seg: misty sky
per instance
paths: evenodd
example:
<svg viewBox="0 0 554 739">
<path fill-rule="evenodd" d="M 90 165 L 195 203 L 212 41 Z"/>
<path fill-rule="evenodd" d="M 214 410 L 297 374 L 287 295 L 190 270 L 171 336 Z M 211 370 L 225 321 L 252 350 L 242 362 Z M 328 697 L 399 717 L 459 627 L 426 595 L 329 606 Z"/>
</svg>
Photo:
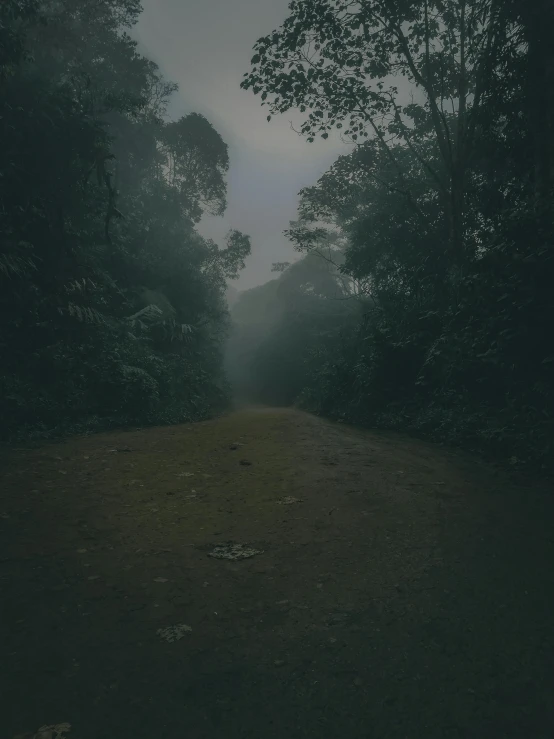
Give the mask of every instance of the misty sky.
<svg viewBox="0 0 554 739">
<path fill-rule="evenodd" d="M 180 88 L 169 111 L 173 118 L 194 111 L 205 115 L 229 145 L 228 208 L 225 217 L 204 219 L 199 229 L 202 234 L 222 244 L 224 235 L 229 228 L 235 228 L 249 234 L 252 239 L 252 254 L 240 279 L 233 284 L 242 289 L 263 283 L 275 275 L 270 272 L 271 262 L 288 260 L 295 254 L 282 232 L 296 215 L 297 195 L 300 188 L 313 184 L 338 156 L 350 150 L 336 135 L 310 144 L 289 128 L 291 119 L 297 129 L 301 118 L 288 113 L 267 123 L 268 108 L 260 106 L 260 97 L 239 88 L 244 73 L 249 71 L 252 48 L 256 40 L 280 25 L 287 15 L 288 0 L 143 0 L 144 12 L 133 34 L 140 44 L 141 51 L 158 64 L 165 76 L 178 84 Z"/>
</svg>

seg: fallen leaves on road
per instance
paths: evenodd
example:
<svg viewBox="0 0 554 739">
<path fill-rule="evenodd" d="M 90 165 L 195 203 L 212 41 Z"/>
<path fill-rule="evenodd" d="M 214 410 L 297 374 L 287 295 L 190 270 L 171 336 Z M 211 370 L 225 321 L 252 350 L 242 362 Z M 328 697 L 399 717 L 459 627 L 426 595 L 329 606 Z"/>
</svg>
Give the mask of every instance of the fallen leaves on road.
<svg viewBox="0 0 554 739">
<path fill-rule="evenodd" d="M 291 496 L 286 496 L 277 502 L 281 505 L 291 505 L 293 504 L 303 502 L 299 499 Z"/>
<path fill-rule="evenodd" d="M 246 545 L 228 543 L 215 546 L 208 556 L 218 559 L 235 560 L 250 558 L 263 553 L 263 551 Z"/>
<path fill-rule="evenodd" d="M 170 626 L 158 629 L 156 633 L 163 639 L 168 642 L 172 642 L 180 640 L 184 635 L 185 633 L 192 632 L 192 628 L 185 624 L 176 624 L 178 625 Z"/>
<path fill-rule="evenodd" d="M 65 722 L 54 725 L 45 725 L 39 728 L 37 732 L 33 733 L 28 733 L 16 735 L 13 739 L 66 739 L 65 734 L 71 730 L 71 724 Z"/>
</svg>

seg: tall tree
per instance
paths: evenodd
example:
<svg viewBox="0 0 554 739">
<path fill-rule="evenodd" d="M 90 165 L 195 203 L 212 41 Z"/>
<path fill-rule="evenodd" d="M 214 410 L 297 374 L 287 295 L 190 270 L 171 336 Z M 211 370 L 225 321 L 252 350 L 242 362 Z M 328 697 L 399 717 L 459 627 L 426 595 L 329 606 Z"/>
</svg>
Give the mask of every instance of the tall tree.
<svg viewBox="0 0 554 739">
<path fill-rule="evenodd" d="M 477 130 L 486 111 L 487 101 L 497 71 L 506 55 L 517 53 L 517 37 L 501 2 L 495 0 L 367 0 L 360 3 L 349 0 L 295 0 L 289 5 L 291 13 L 281 28 L 257 41 L 251 69 L 241 86 L 259 93 L 273 115 L 296 107 L 308 114 L 300 129 L 310 142 L 318 135 L 326 139 L 332 127 L 340 128 L 355 142 L 362 137 L 374 136 L 402 180 L 407 177 L 394 145 L 399 143 L 408 148 L 425 169 L 426 175 L 439 195 L 448 229 L 452 263 L 459 269 L 466 263 L 472 246 L 466 241 L 465 204 L 468 171 L 475 148 Z M 411 100 L 402 91 L 399 76 L 416 90 Z"/>
<path fill-rule="evenodd" d="M 167 103 L 176 86 L 162 78 L 155 64 L 141 55 L 127 30 L 136 20 L 141 7 L 137 0 L 8 0 L 0 5 L 0 256 L 0 345 L 4 359 L 0 380 L 1 436 L 11 438 L 128 422 L 176 421 L 204 417 L 227 400 L 221 350 L 228 321 L 224 296 L 227 280 L 236 277 L 251 246 L 247 236 L 231 231 L 222 249 L 201 237 L 194 228 L 204 211 L 224 212 L 228 147 L 205 118 L 192 114 L 174 124 L 166 119 Z"/>
<path fill-rule="evenodd" d="M 225 191 L 226 185 L 224 178 L 229 167 L 228 148 L 220 136 L 206 119 L 200 114 L 192 113 L 176 121 L 166 124 L 164 128 L 163 141 L 168 160 L 168 174 L 172 185 L 177 186 L 188 205 L 188 214 L 194 223 L 201 219 L 203 206 L 211 215 L 221 215 L 226 209 Z"/>
<path fill-rule="evenodd" d="M 535 198 L 537 214 L 544 226 L 551 229 L 554 222 L 554 44 L 552 38 L 554 26 L 554 5 L 547 0 L 537 0 L 530 2 L 515 0 L 511 9 L 516 21 L 520 21 L 522 26 L 522 39 L 527 47 L 527 75 L 526 86 L 527 110 L 533 142 Z"/>
</svg>

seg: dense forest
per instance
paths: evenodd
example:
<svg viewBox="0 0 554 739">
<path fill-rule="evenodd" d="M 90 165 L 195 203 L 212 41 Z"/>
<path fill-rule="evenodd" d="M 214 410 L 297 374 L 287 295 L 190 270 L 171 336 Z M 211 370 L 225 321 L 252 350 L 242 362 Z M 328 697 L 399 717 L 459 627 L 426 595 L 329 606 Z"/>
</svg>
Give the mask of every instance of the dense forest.
<svg viewBox="0 0 554 739">
<path fill-rule="evenodd" d="M 293 264 L 275 264 L 280 277 L 241 295 L 233 309 L 235 321 L 229 370 L 239 393 L 265 403 L 296 403 L 319 414 L 356 423 L 404 430 L 537 465 L 547 466 L 554 457 L 554 346 L 551 339 L 554 316 L 554 47 L 551 42 L 554 5 L 547 0 L 530 3 L 517 0 L 414 0 L 351 2 L 344 0 L 298 0 L 289 4 L 290 15 L 280 29 L 259 40 L 242 86 L 260 95 L 271 116 L 296 108 L 305 115 L 300 132 L 310 142 L 337 129 L 352 146 L 314 185 L 301 191 L 298 217 L 287 234 L 302 257 Z"/>
<path fill-rule="evenodd" d="M 0 377 L 0 413 L 3 439 L 28 438 L 125 424 L 168 423 L 202 418 L 224 408 L 229 398 L 222 366 L 222 349 L 228 318 L 225 299 L 226 281 L 236 276 L 250 250 L 249 237 L 235 231 L 229 233 L 223 248 L 201 237 L 195 228 L 204 213 L 223 214 L 226 204 L 227 146 L 208 120 L 194 112 L 172 122 L 165 113 L 175 85 L 163 79 L 154 63 L 138 53 L 136 42 L 128 35 L 141 10 L 139 0 L 1 0 L 0 11 L 0 263 L 1 296 L 0 339 L 2 366 Z"/>
<path fill-rule="evenodd" d="M 494 0 L 292 0 L 284 25 L 258 41 L 241 86 L 260 96 L 271 117 L 294 109 L 304 116 L 300 132 L 309 143 L 336 130 L 351 146 L 314 185 L 299 192 L 298 216 L 285 233 L 301 256 L 293 263 L 275 263 L 276 278 L 232 299 L 233 326 L 225 362 L 224 347 L 230 325 L 226 295 L 251 249 L 248 236 L 232 230 L 220 247 L 196 231 L 203 214 L 223 214 L 226 204 L 227 145 L 207 119 L 195 113 L 170 121 L 166 108 L 175 88 L 138 49 L 129 32 L 140 12 L 139 0 L 4 0 L 0 6 L 0 277 L 2 281 L 0 405 L 3 439 L 14 440 L 128 424 L 171 423 L 208 417 L 229 406 L 231 383 L 239 400 L 299 406 L 338 420 L 404 430 L 542 465 L 554 458 L 554 349 L 551 331 L 554 313 L 554 48 L 551 43 L 554 9 L 550 1 Z"/>
</svg>

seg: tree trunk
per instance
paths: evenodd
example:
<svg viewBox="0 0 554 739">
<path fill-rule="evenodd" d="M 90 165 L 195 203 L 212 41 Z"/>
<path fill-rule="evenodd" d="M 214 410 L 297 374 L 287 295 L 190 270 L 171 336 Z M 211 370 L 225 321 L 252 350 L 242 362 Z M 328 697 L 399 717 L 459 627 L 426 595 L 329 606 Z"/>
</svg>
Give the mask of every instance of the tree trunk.
<svg viewBox="0 0 554 739">
<path fill-rule="evenodd" d="M 465 261 L 464 228 L 463 224 L 465 195 L 464 170 L 464 164 L 455 164 L 451 176 L 451 195 L 450 218 L 450 238 L 454 261 L 456 265 L 461 266 Z"/>
<path fill-rule="evenodd" d="M 537 215 L 545 226 L 551 227 L 553 223 L 554 208 L 553 203 L 554 187 L 554 45 L 551 40 L 554 30 L 554 9 L 548 0 L 523 4 L 521 13 L 528 45 L 528 105 L 534 152 L 534 173 L 535 203 Z"/>
</svg>

